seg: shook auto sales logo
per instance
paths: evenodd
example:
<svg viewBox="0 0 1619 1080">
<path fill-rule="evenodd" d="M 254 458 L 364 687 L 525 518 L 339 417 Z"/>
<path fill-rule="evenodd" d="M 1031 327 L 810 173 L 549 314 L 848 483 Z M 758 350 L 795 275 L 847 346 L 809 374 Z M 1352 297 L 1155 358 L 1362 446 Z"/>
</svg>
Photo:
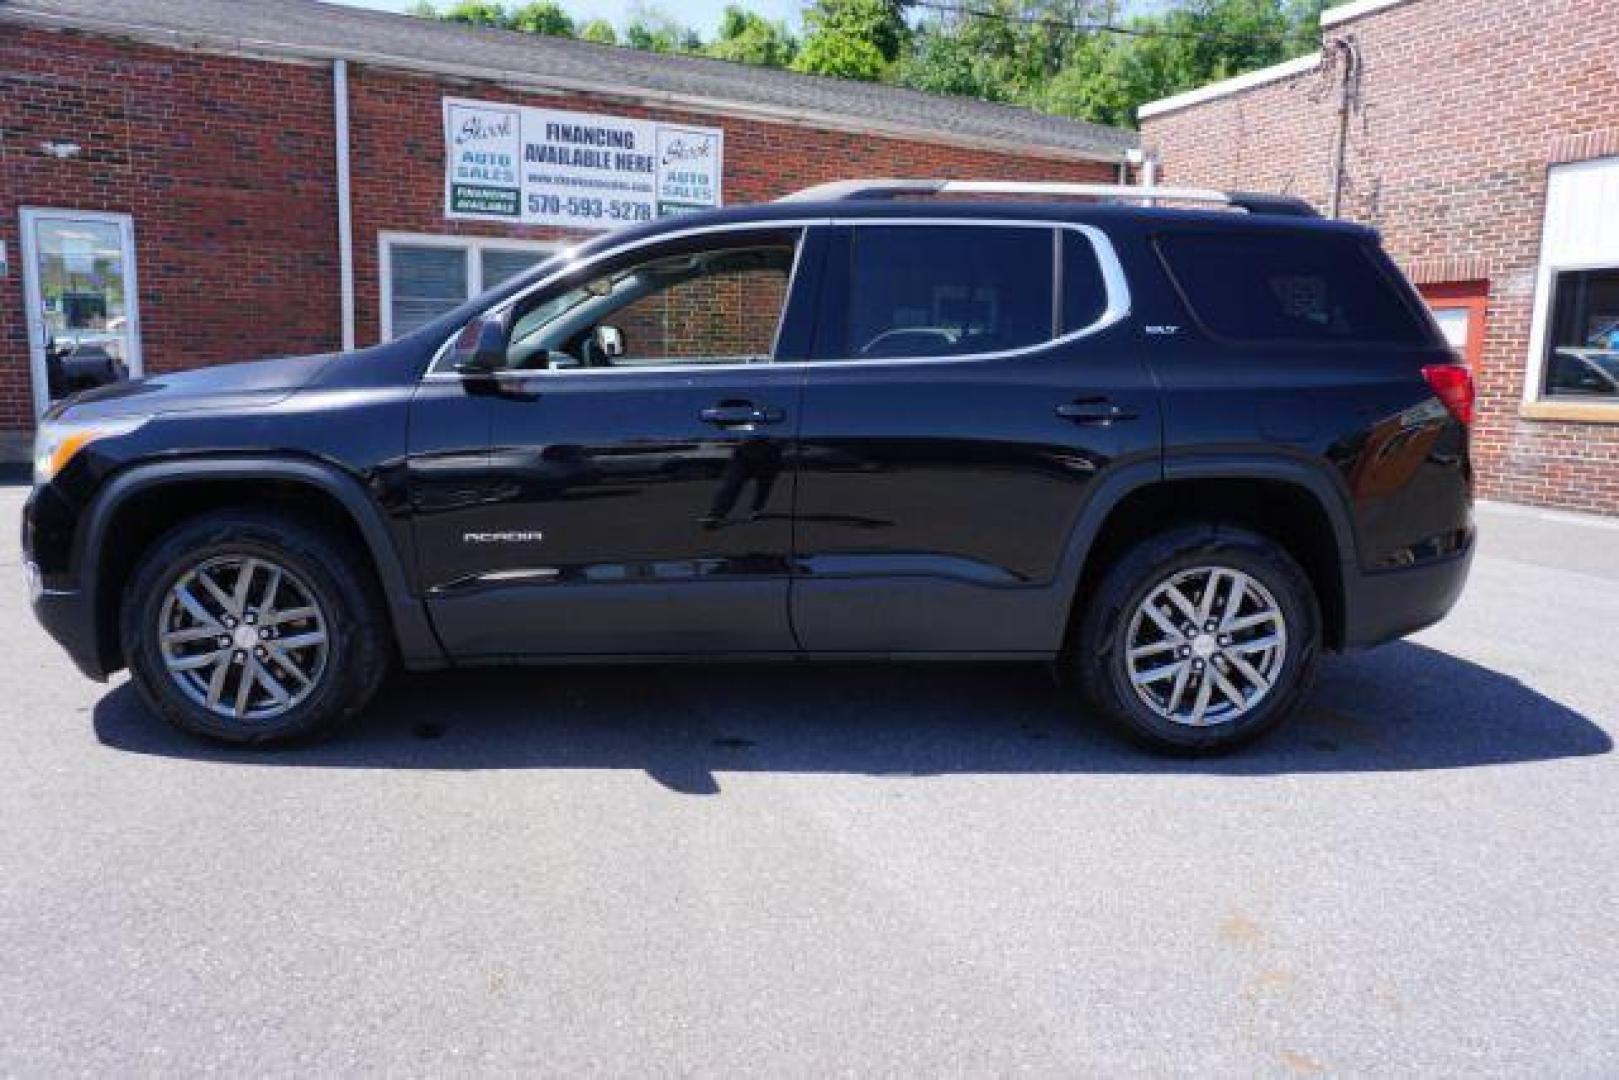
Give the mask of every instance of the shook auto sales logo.
<svg viewBox="0 0 1619 1080">
<path fill-rule="evenodd" d="M 460 125 L 454 137 L 455 146 L 460 147 L 473 142 L 485 143 L 496 139 L 514 139 L 516 135 L 515 118 L 509 114 L 500 114 L 496 116 L 481 112 L 465 112 L 460 119 Z"/>
<path fill-rule="evenodd" d="M 670 139 L 662 149 L 662 163 L 665 167 L 696 162 L 707 162 L 713 160 L 715 139 L 705 135 L 692 136 L 682 133 Z"/>
<path fill-rule="evenodd" d="M 464 213 L 503 218 L 520 218 L 519 158 L 520 154 L 520 121 L 517 109 L 446 104 L 446 134 L 449 145 L 448 210 L 450 214 Z"/>
</svg>

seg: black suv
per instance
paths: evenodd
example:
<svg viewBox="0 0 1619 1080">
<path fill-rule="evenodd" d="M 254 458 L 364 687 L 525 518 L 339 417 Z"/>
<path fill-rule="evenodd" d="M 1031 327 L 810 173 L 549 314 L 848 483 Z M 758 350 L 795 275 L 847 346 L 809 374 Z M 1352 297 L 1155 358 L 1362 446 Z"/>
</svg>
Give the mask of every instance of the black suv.
<svg viewBox="0 0 1619 1080">
<path fill-rule="evenodd" d="M 361 710 L 396 660 L 411 669 L 501 663 L 760 658 L 1051 661 L 1073 677 L 1096 712 L 1155 747 L 1200 751 L 1236 745 L 1268 729 L 1300 705 L 1321 653 L 1383 642 L 1438 620 L 1459 595 L 1473 550 L 1468 434 L 1473 384 L 1369 230 L 1319 218 L 1296 200 L 1189 190 L 873 180 L 823 186 L 779 202 L 666 220 L 587 242 L 389 343 L 347 354 L 256 362 L 149 378 L 83 394 L 53 409 L 42 425 L 23 531 L 38 617 L 91 678 L 128 666 L 146 702 L 189 733 L 258 744 L 322 733 Z"/>
</svg>

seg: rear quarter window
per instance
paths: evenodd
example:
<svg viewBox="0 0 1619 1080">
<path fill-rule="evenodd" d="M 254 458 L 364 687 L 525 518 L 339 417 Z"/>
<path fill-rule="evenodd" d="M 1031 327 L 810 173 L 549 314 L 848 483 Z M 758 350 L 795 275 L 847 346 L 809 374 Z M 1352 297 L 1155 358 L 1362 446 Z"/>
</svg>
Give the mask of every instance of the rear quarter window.
<svg viewBox="0 0 1619 1080">
<path fill-rule="evenodd" d="M 1365 242 L 1354 237 L 1327 234 L 1189 233 L 1161 235 L 1156 244 L 1166 267 L 1195 318 L 1211 334 L 1237 342 L 1432 345 L 1433 332 L 1413 308 L 1379 258 Z"/>
</svg>

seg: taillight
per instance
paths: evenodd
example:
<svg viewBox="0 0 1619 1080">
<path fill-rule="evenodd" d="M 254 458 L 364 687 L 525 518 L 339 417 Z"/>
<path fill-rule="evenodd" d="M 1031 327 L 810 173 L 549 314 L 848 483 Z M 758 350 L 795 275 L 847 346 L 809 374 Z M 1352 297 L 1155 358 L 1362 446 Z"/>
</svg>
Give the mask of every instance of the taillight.
<svg viewBox="0 0 1619 1080">
<path fill-rule="evenodd" d="M 1474 417 L 1475 387 L 1470 369 L 1461 364 L 1424 365 L 1422 374 L 1435 395 L 1454 417 L 1464 425 L 1470 425 Z"/>
</svg>

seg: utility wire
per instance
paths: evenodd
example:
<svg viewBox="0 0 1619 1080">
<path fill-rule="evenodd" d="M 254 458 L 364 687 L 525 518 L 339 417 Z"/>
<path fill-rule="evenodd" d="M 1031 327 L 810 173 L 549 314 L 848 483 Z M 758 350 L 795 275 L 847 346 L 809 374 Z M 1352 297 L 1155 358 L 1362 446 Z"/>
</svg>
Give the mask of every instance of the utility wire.
<svg viewBox="0 0 1619 1080">
<path fill-rule="evenodd" d="M 1275 34 L 1257 35 L 1235 35 L 1203 31 L 1182 31 L 1150 26 L 1128 26 L 1099 21 L 1071 21 L 1053 17 L 1004 12 L 960 3 L 947 3 L 942 0 L 908 0 L 908 5 L 941 13 L 995 19 L 1018 24 L 1085 33 L 1103 33 L 1142 38 L 1152 37 L 1210 41 L 1230 44 L 1249 43 L 1284 43 L 1291 34 L 1285 29 Z"/>
</svg>

